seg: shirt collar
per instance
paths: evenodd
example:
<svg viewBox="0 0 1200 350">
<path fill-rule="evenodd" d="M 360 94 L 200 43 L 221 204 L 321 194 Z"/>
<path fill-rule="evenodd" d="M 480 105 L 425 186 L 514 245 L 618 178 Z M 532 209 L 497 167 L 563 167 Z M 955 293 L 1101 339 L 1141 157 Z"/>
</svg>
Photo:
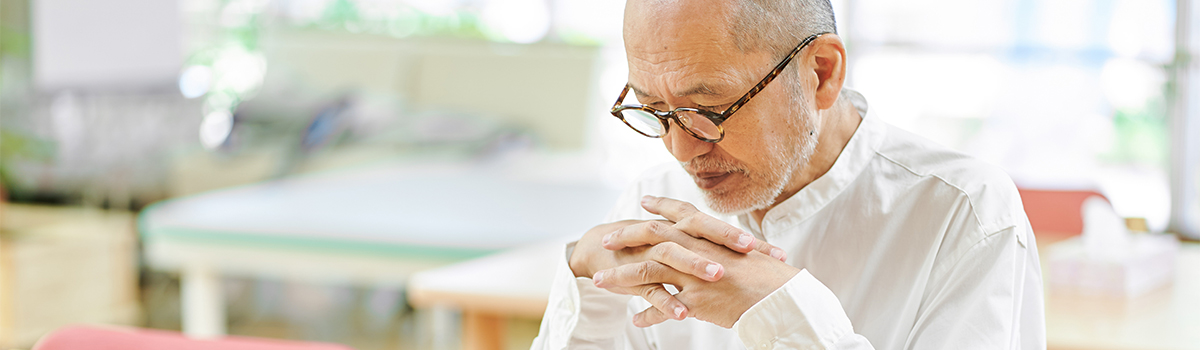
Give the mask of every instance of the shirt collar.
<svg viewBox="0 0 1200 350">
<path fill-rule="evenodd" d="M 830 169 L 798 192 L 770 210 L 764 218 L 763 225 L 771 224 L 777 227 L 790 227 L 810 217 L 839 195 L 863 170 L 879 148 L 885 136 L 886 126 L 869 112 L 865 98 L 858 92 L 845 88 L 842 93 L 855 107 L 864 118 Z M 744 226 L 760 233 L 762 228 L 755 224 L 748 214 L 739 215 L 739 220 Z"/>
</svg>

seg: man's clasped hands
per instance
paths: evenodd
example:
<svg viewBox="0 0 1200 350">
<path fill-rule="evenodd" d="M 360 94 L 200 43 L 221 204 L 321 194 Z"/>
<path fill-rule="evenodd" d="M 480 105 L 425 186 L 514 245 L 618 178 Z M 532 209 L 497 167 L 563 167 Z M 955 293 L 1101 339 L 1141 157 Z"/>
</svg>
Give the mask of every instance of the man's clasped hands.
<svg viewBox="0 0 1200 350">
<path fill-rule="evenodd" d="M 592 277 L 595 286 L 615 293 L 642 297 L 653 306 L 633 316 L 633 323 L 639 327 L 647 327 L 670 319 L 681 320 L 690 316 L 727 328 L 732 327 L 745 311 L 777 289 L 801 270 L 786 264 L 786 255 L 783 250 L 756 239 L 745 231 L 699 211 L 690 203 L 667 198 L 644 196 L 641 202 L 643 209 L 667 219 L 646 221 L 627 220 L 597 226 L 589 230 L 578 242 L 568 262 L 576 277 Z M 663 285 L 672 284 L 679 292 L 673 296 Z"/>
</svg>

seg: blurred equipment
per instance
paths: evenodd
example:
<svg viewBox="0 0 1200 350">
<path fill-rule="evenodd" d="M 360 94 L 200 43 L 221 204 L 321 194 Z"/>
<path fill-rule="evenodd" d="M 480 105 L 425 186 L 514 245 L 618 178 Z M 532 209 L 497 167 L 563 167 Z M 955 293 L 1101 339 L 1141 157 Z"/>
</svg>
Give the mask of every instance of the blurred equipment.
<svg viewBox="0 0 1200 350">
<path fill-rule="evenodd" d="M 324 343 L 287 341 L 271 339 L 240 337 L 224 337 L 220 339 L 192 339 L 175 332 L 147 329 L 74 326 L 57 330 L 41 339 L 32 350 L 160 350 L 164 349 L 179 350 L 207 350 L 211 349 L 232 350 L 353 350 L 346 346 Z"/>
<path fill-rule="evenodd" d="M 5 204 L 0 232 L 0 342 L 0 348 L 27 347 L 45 333 L 68 324 L 81 323 L 97 323 L 131 325 L 138 322 L 139 313 L 137 293 L 136 250 L 133 215 L 129 212 L 88 209 Z"/>
<path fill-rule="evenodd" d="M 411 273 L 565 235 L 576 235 L 600 221 L 617 196 L 616 191 L 578 174 L 563 175 L 563 169 L 587 171 L 576 164 L 508 158 L 493 162 L 412 160 L 288 179 L 203 194 L 156 204 L 142 212 L 140 230 L 145 241 L 146 262 L 152 269 L 181 272 L 184 331 L 190 335 L 213 336 L 226 332 L 221 276 L 235 275 L 335 285 L 386 286 L 404 285 Z"/>
<path fill-rule="evenodd" d="M 273 67 L 267 73 L 263 94 L 300 83 L 337 89 L 360 89 L 403 96 L 415 112 L 444 111 L 485 116 L 503 124 L 511 124 L 533 132 L 545 147 L 558 150 L 576 150 L 584 146 L 586 124 L 594 75 L 599 57 L 597 48 L 546 43 L 525 45 L 470 40 L 430 39 L 401 39 L 377 36 L 324 34 L 298 31 L 280 31 L 264 38 L 264 52 Z"/>
<path fill-rule="evenodd" d="M 168 160 L 175 151 L 195 145 L 200 116 L 196 101 L 187 101 L 176 93 L 127 94 L 123 93 L 78 93 L 69 91 L 33 99 L 27 115 L 7 115 L 0 133 L 0 172 L 12 202 L 81 203 L 87 206 L 117 208 L 138 208 L 163 198 L 165 193 Z"/>
</svg>

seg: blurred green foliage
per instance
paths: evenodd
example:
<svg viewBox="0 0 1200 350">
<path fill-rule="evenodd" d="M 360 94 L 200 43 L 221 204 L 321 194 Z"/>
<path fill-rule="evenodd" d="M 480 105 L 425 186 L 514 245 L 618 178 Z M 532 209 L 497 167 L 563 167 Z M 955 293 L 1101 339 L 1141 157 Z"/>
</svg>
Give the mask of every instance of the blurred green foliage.
<svg viewBox="0 0 1200 350">
<path fill-rule="evenodd" d="M 1113 145 L 1109 151 L 1101 155 L 1101 160 L 1116 163 L 1129 163 L 1165 167 L 1169 156 L 1169 149 L 1168 112 L 1164 99 L 1160 97 L 1148 101 L 1142 108 L 1130 109 L 1118 109 L 1114 111 L 1113 122 L 1115 134 Z"/>
<path fill-rule="evenodd" d="M 10 128 L 0 128 L 0 183 L 6 188 L 13 188 L 13 183 L 9 168 L 16 161 L 26 161 L 47 162 L 52 161 L 56 152 L 56 144 L 52 142 L 15 131 Z"/>
</svg>

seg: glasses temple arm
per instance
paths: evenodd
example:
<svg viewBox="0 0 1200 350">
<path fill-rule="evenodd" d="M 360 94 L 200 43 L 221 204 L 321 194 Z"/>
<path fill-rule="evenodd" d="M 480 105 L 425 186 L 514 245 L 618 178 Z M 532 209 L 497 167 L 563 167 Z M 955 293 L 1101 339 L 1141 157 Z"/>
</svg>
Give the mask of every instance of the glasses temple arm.
<svg viewBox="0 0 1200 350">
<path fill-rule="evenodd" d="M 627 84 L 619 95 L 612 107 L 612 111 L 618 108 L 624 100 L 629 90 L 629 85 Z"/>
<path fill-rule="evenodd" d="M 793 49 L 785 59 L 778 63 L 776 67 L 755 86 L 721 114 L 723 120 L 739 109 L 748 101 L 764 89 L 763 88 L 777 77 L 803 48 L 820 36 L 827 33 L 819 33 L 810 36 L 805 39 Z"/>
</svg>

